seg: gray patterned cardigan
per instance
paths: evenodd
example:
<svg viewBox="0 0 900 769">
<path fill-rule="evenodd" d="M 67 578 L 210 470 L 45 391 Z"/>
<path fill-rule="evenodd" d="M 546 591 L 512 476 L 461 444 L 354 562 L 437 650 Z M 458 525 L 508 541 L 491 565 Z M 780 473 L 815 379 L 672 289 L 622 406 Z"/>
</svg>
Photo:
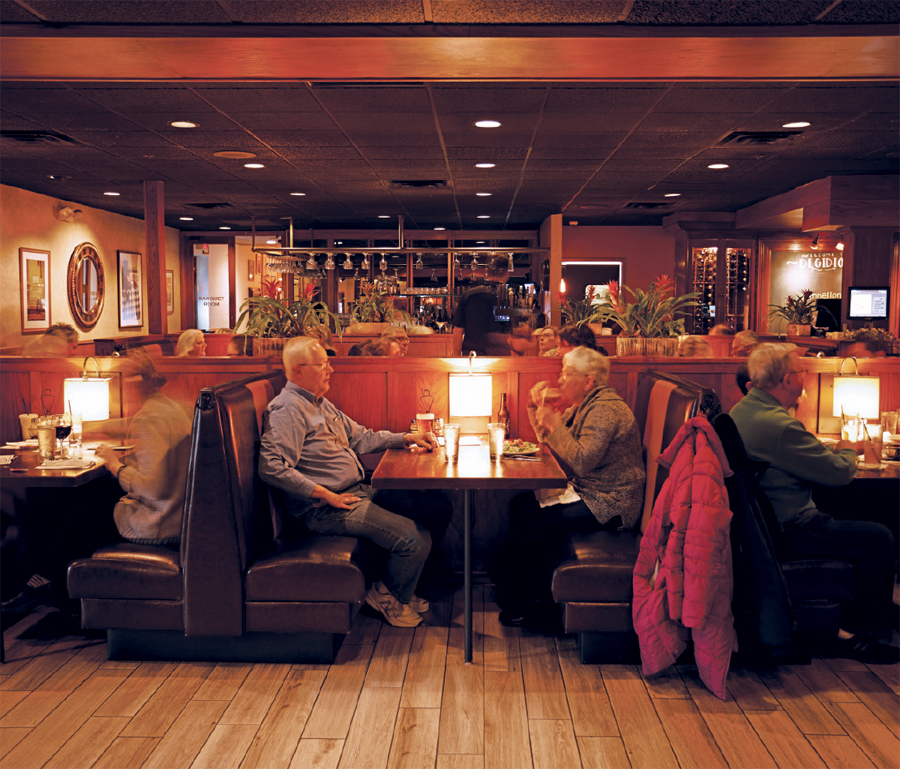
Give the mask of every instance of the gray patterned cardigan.
<svg viewBox="0 0 900 769">
<path fill-rule="evenodd" d="M 625 528 L 631 528 L 639 522 L 643 503 L 645 475 L 640 436 L 635 417 L 624 401 L 609 386 L 600 386 L 590 391 L 577 407 L 571 407 L 564 412 L 562 424 L 547 436 L 546 443 L 574 471 L 570 483 L 600 523 L 605 523 L 617 515 L 621 516 Z"/>
</svg>

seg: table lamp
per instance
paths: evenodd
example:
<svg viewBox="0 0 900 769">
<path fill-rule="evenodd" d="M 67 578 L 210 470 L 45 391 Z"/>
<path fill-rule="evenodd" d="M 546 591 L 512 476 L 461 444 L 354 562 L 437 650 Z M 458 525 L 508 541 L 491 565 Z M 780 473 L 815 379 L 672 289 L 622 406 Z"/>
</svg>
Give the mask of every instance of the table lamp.
<svg viewBox="0 0 900 769">
<path fill-rule="evenodd" d="M 450 373 L 449 378 L 449 400 L 450 422 L 461 424 L 461 433 L 466 434 L 485 433 L 492 414 L 492 375 L 484 373 L 472 373 L 472 364 L 476 353 L 472 352 L 469 357 L 469 373 Z"/>
<path fill-rule="evenodd" d="M 64 378 L 64 398 L 66 409 L 70 409 L 73 415 L 81 414 L 83 421 L 109 420 L 110 384 L 111 378 L 100 377 L 98 363 L 94 357 L 90 356 L 84 360 L 82 377 Z M 96 377 L 88 377 L 87 365 L 89 360 L 94 360 Z"/>
<path fill-rule="evenodd" d="M 879 399 L 880 389 L 879 376 L 859 376 L 856 358 L 852 357 L 856 371 L 855 375 L 849 376 L 842 376 L 842 369 L 846 359 L 842 360 L 838 374 L 833 383 L 833 405 L 832 416 L 839 417 L 843 414 L 857 415 L 862 419 L 877 419 L 880 414 L 879 409 L 880 403 Z"/>
</svg>

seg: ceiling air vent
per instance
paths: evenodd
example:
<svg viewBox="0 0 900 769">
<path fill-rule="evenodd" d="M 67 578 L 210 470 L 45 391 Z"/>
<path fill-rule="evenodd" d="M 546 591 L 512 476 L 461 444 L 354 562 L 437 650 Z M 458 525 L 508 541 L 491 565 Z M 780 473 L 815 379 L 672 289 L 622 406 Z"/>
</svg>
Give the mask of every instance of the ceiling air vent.
<svg viewBox="0 0 900 769">
<path fill-rule="evenodd" d="M 75 140 L 68 136 L 54 131 L 38 130 L 11 130 L 0 130 L 0 138 L 27 144 L 44 143 L 76 143 Z"/>
<path fill-rule="evenodd" d="M 718 146 L 770 146 L 778 144 L 786 144 L 791 142 L 794 136 L 802 135 L 803 131 L 739 131 L 731 133 L 720 141 Z"/>
<path fill-rule="evenodd" d="M 209 203 L 192 203 L 184 204 L 188 207 L 206 210 L 227 209 L 233 208 L 232 204 L 217 202 L 211 202 Z"/>
<path fill-rule="evenodd" d="M 631 202 L 622 207 L 625 209 L 636 210 L 650 210 L 664 208 L 668 207 L 671 204 L 664 202 Z"/>
<path fill-rule="evenodd" d="M 444 189 L 448 187 L 446 180 L 391 180 L 391 187 L 402 189 Z"/>
</svg>

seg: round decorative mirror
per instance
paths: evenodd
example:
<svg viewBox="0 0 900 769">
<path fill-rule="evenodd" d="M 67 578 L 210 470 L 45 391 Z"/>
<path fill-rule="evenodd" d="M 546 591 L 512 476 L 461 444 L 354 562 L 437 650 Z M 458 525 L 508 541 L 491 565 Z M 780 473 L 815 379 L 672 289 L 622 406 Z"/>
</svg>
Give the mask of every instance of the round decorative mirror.
<svg viewBox="0 0 900 769">
<path fill-rule="evenodd" d="M 69 260 L 67 275 L 67 293 L 70 310 L 77 324 L 84 329 L 92 328 L 97 322 L 102 311 L 104 299 L 104 275 L 102 262 L 95 246 L 86 242 L 77 246 Z"/>
</svg>

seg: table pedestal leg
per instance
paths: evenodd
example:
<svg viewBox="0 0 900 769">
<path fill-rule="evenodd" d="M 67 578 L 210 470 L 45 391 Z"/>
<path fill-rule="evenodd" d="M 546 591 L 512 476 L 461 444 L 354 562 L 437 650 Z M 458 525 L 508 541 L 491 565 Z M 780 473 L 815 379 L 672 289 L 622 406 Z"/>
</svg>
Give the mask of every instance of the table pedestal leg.
<svg viewBox="0 0 900 769">
<path fill-rule="evenodd" d="M 472 583 L 471 550 L 472 523 L 471 518 L 472 496 L 471 490 L 465 490 L 463 499 L 464 511 L 464 661 L 469 664 L 472 660 L 473 633 L 472 626 Z"/>
</svg>

